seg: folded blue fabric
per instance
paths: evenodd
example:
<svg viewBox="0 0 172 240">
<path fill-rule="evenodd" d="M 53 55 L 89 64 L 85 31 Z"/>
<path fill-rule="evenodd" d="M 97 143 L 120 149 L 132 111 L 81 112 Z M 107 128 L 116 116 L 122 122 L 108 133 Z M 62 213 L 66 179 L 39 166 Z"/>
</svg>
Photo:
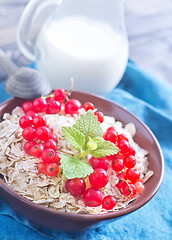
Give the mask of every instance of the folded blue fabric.
<svg viewBox="0 0 172 240">
<path fill-rule="evenodd" d="M 168 240 L 172 239 L 172 187 L 172 146 L 171 148 L 172 140 L 172 85 L 169 84 L 146 73 L 136 65 L 129 61 L 126 71 L 120 84 L 111 92 L 103 96 L 121 105 L 139 117 L 142 121 L 146 123 L 154 133 L 160 143 L 165 159 L 165 173 L 163 182 L 158 192 L 149 203 L 137 211 L 115 222 L 110 223 L 98 228 L 78 233 L 70 233 L 47 229 L 34 224 L 29 220 L 20 214 L 15 212 L 4 202 L 0 199 L 0 227 L 0 239 L 7 239 L 18 240 L 23 239 L 27 240 L 34 239 L 42 240 L 47 239 L 64 239 L 103 240 L 131 240 L 135 239 L 139 240 Z M 4 85 L 0 84 L 0 103 L 9 97 L 5 92 Z"/>
</svg>

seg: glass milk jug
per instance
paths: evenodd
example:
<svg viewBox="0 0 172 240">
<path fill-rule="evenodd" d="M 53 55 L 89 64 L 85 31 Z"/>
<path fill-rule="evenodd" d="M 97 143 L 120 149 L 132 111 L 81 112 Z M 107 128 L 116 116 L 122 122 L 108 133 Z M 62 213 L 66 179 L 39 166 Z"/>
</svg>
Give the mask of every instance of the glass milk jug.
<svg viewBox="0 0 172 240">
<path fill-rule="evenodd" d="M 128 42 L 125 28 L 124 9 L 124 0 L 65 0 L 61 1 L 57 0 L 31 0 L 24 10 L 19 23 L 17 37 L 17 41 L 19 48 L 25 57 L 32 61 L 35 61 L 38 69 L 48 80 L 51 84 L 52 88 L 62 88 L 69 89 L 71 84 L 70 79 L 73 78 L 74 82 L 74 89 L 100 94 L 109 92 L 119 83 L 127 65 L 128 55 Z M 47 18 L 37 35 L 34 45 L 28 38 L 29 32 L 32 26 L 40 13 L 51 5 L 54 6 L 53 11 Z"/>
</svg>

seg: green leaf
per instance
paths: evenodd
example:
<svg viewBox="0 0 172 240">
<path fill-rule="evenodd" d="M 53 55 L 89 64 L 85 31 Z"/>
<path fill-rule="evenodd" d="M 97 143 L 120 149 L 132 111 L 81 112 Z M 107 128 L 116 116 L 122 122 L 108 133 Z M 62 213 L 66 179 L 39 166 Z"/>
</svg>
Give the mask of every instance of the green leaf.
<svg viewBox="0 0 172 240">
<path fill-rule="evenodd" d="M 84 134 L 86 143 L 89 139 L 90 136 L 92 139 L 96 137 L 102 137 L 103 135 L 103 134 L 102 130 L 100 126 L 100 122 L 98 121 L 97 116 L 95 116 L 93 111 L 90 110 L 86 112 L 88 113 L 82 115 L 76 122 L 73 126 L 76 130 L 77 129 Z"/>
<path fill-rule="evenodd" d="M 96 142 L 98 147 L 102 146 L 102 145 L 104 142 L 105 141 L 104 138 L 100 137 L 96 137 L 92 140 Z"/>
<path fill-rule="evenodd" d="M 84 134 L 77 129 L 73 128 L 69 126 L 70 127 L 62 127 L 63 133 L 66 139 L 67 140 L 71 143 L 74 148 L 80 152 L 81 152 L 83 147 L 85 143 L 85 138 Z"/>
<path fill-rule="evenodd" d="M 92 156 L 96 158 L 100 158 L 106 156 L 114 155 L 114 154 L 118 153 L 119 150 L 112 142 L 104 140 L 104 141 L 100 147 L 93 151 L 91 151 Z"/>
<path fill-rule="evenodd" d="M 96 137 L 92 139 L 89 137 L 89 142 L 88 140 L 87 145 L 88 149 L 93 150 L 95 150 L 99 147 L 104 143 L 104 139 L 101 137 Z"/>
<path fill-rule="evenodd" d="M 91 174 L 93 171 L 93 169 L 91 165 L 80 160 L 76 158 L 69 156 L 65 154 L 61 154 L 61 158 L 60 163 L 61 161 L 61 167 L 63 170 L 64 175 L 69 179 L 78 178 L 86 177 L 86 176 Z"/>
</svg>

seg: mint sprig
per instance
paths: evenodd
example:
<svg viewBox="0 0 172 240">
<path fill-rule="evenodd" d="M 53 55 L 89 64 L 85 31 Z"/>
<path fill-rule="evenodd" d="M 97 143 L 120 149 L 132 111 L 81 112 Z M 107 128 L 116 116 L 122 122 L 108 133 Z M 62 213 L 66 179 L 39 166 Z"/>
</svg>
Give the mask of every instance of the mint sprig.
<svg viewBox="0 0 172 240">
<path fill-rule="evenodd" d="M 115 154 L 117 153 L 119 149 L 112 142 L 104 140 L 102 130 L 100 126 L 100 122 L 98 121 L 97 116 L 95 116 L 93 111 L 89 110 L 87 113 L 82 115 L 75 123 L 72 127 L 62 127 L 63 133 L 67 141 L 69 141 L 72 145 L 78 152 L 78 155 L 74 157 L 66 154 L 61 154 L 61 167 L 66 177 L 70 179 L 73 178 L 78 178 L 85 177 L 94 171 L 91 165 L 82 161 L 82 160 L 86 155 L 90 154 L 96 158 L 99 158 Z"/>
</svg>

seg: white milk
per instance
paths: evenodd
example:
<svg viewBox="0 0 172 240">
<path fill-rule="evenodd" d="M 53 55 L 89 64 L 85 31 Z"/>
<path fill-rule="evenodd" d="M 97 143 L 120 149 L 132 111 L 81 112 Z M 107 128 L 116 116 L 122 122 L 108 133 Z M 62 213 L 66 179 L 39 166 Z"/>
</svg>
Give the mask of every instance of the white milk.
<svg viewBox="0 0 172 240">
<path fill-rule="evenodd" d="M 47 78 L 50 82 L 53 88 L 62 88 L 69 89 L 71 83 L 69 82 L 72 76 L 74 80 L 74 89 L 82 90 L 95 93 L 104 93 L 110 91 L 120 80 L 125 69 L 128 57 L 128 50 L 127 39 L 116 32 L 107 24 L 100 22 L 94 22 L 86 18 L 80 17 L 68 17 L 52 23 L 48 26 L 48 22 L 44 25 L 39 34 L 36 44 L 36 55 L 38 68 Z"/>
</svg>

